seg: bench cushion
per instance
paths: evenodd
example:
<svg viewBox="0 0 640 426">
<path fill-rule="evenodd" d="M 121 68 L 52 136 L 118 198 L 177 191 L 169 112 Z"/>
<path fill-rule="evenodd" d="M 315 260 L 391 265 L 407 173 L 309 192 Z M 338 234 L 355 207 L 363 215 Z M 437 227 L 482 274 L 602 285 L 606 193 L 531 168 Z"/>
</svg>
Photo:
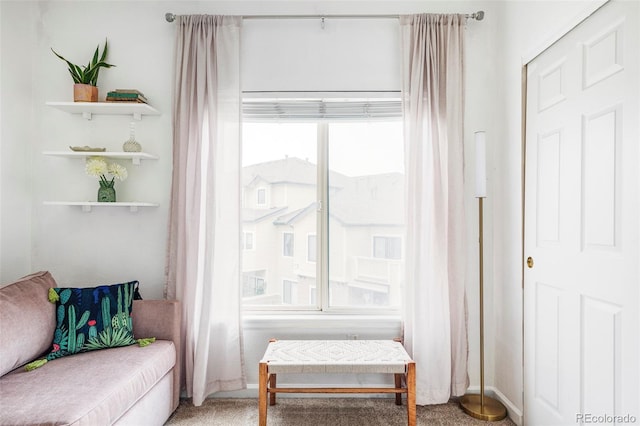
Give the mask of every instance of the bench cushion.
<svg viewBox="0 0 640 426">
<path fill-rule="evenodd" d="M 407 364 L 412 361 L 400 342 L 389 340 L 279 340 L 270 342 L 261 362 L 268 364 L 270 373 L 386 373 L 402 374 L 406 372 Z"/>
</svg>

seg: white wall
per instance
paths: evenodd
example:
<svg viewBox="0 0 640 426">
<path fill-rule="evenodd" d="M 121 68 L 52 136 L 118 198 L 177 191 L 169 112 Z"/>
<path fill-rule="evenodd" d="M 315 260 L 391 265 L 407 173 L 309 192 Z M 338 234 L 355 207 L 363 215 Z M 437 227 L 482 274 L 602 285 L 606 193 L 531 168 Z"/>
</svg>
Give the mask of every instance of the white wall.
<svg viewBox="0 0 640 426">
<path fill-rule="evenodd" d="M 151 298 L 162 297 L 171 161 L 171 130 L 170 119 L 173 30 L 162 18 L 164 6 L 136 3 L 75 2 L 2 2 L 2 107 L 2 283 L 7 282 L 36 270 L 50 270 L 61 285 L 88 285 L 140 279 L 143 296 Z M 44 206 L 44 200 L 95 200 L 98 185 L 95 179 L 86 176 L 82 160 L 43 156 L 42 150 L 67 150 L 69 145 L 88 145 L 120 150 L 128 135 L 129 117 L 95 116 L 91 121 L 44 106 L 47 101 L 71 101 L 72 82 L 64 64 L 49 50 L 51 46 L 74 62 L 87 63 L 97 44 L 104 44 L 105 37 L 109 39 L 109 61 L 118 67 L 102 71 L 98 82 L 103 100 L 107 90 L 135 87 L 146 93 L 151 103 L 163 113 L 160 117 L 144 118 L 137 126 L 137 137 L 145 150 L 159 156 L 160 160 L 145 162 L 138 168 L 124 162 L 129 171 L 129 180 L 116 184 L 119 199 L 159 202 L 160 207 L 132 213 L 124 209 L 96 209 L 91 213 L 83 213 L 79 208 Z M 119 30 L 114 32 L 114 22 L 119 22 Z"/>
<path fill-rule="evenodd" d="M 31 223 L 32 219 L 32 183 L 33 179 L 31 143 L 34 137 L 33 130 L 33 81 L 32 76 L 33 52 L 32 48 L 36 39 L 36 22 L 33 18 L 37 11 L 35 3 L 3 3 L 0 8 L 0 50 L 2 54 L 0 73 L 0 239 L 0 283 L 8 282 L 24 275 L 32 270 L 31 261 L 32 239 Z"/>
<path fill-rule="evenodd" d="M 242 84 L 245 91 L 268 91 L 379 90 L 400 90 L 400 63 L 389 59 L 389 53 L 393 54 L 399 44 L 398 19 L 327 19 L 323 30 L 319 20 L 299 19 L 276 20 L 270 19 L 248 19 L 243 24 L 242 42 L 245 47 L 242 57 L 243 74 Z"/>
</svg>

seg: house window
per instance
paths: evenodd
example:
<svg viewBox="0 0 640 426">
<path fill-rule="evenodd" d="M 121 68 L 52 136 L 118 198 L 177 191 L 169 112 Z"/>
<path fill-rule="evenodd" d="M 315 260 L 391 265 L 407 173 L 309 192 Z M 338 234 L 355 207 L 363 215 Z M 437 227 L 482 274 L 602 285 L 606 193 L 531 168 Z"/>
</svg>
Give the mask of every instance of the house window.
<svg viewBox="0 0 640 426">
<path fill-rule="evenodd" d="M 266 205 L 266 189 L 264 188 L 258 188 L 256 192 L 256 203 L 258 206 L 262 206 Z"/>
<path fill-rule="evenodd" d="M 243 276 L 243 298 L 249 298 L 266 294 L 266 285 L 265 280 L 263 277 L 251 274 L 252 273 L 244 273 Z"/>
<path fill-rule="evenodd" d="M 243 209 L 243 222 L 253 230 L 264 251 L 243 257 L 243 267 L 249 270 L 264 268 L 267 281 L 290 277 L 278 288 L 269 287 L 263 298 L 245 298 L 244 309 L 347 311 L 364 312 L 397 310 L 400 305 L 400 287 L 404 280 L 402 237 L 404 232 L 404 151 L 399 101 L 327 100 L 245 100 L 243 107 L 243 182 L 265 182 L 270 199 L 268 209 Z M 306 250 L 294 250 L 294 235 L 306 236 Z M 282 256 L 268 250 L 282 245 Z"/>
<path fill-rule="evenodd" d="M 293 257 L 294 249 L 294 234 L 292 233 L 287 232 L 283 233 L 283 256 L 288 257 Z"/>
<path fill-rule="evenodd" d="M 310 234 L 307 238 L 307 261 L 310 262 L 316 262 L 317 244 L 316 235 L 314 234 Z"/>
<path fill-rule="evenodd" d="M 297 300 L 298 295 L 296 282 L 289 280 L 283 280 L 283 303 L 289 305 L 294 304 Z"/>
<path fill-rule="evenodd" d="M 373 257 L 377 258 L 386 259 L 401 259 L 402 255 L 402 238 L 397 236 L 373 236 Z"/>
<path fill-rule="evenodd" d="M 245 232 L 247 231 L 243 232 L 243 238 L 242 242 L 243 246 L 243 250 L 253 250 L 254 246 L 254 233 L 252 232 Z"/>
<path fill-rule="evenodd" d="M 314 305 L 316 305 L 317 301 L 316 296 L 317 298 L 317 291 L 315 286 L 311 286 L 309 289 L 308 296 L 309 294 L 309 304 L 313 306 Z"/>
</svg>

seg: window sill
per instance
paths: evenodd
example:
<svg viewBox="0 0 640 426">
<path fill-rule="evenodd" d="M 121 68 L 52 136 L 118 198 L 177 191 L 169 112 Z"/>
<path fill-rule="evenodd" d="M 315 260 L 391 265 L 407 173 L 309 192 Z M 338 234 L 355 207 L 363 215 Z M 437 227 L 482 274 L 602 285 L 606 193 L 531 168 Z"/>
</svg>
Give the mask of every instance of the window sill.
<svg viewBox="0 0 640 426">
<path fill-rule="evenodd" d="M 383 315 L 339 314 L 317 313 L 295 313 L 291 314 L 281 313 L 254 313 L 244 314 L 242 320 L 243 328 L 247 330 L 267 330 L 282 329 L 293 330 L 297 329 L 334 330 L 365 330 L 385 332 L 399 332 L 402 328 L 402 318 L 398 315 Z"/>
</svg>

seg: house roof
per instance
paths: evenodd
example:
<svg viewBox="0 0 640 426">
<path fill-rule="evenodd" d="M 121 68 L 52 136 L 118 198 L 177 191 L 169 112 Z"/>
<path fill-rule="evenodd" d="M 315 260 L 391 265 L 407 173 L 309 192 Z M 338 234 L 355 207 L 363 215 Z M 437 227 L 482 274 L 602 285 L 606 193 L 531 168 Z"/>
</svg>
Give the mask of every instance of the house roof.
<svg viewBox="0 0 640 426">
<path fill-rule="evenodd" d="M 242 216 L 243 222 L 250 223 L 256 223 L 274 216 L 287 210 L 287 207 L 274 207 L 267 209 L 260 209 L 242 208 Z"/>
<path fill-rule="evenodd" d="M 345 226 L 402 226 L 404 222 L 404 174 L 393 173 L 351 177 L 335 172 L 330 172 L 330 180 L 332 189 L 329 201 L 331 218 L 337 220 Z M 288 157 L 283 159 L 247 166 L 243 170 L 243 179 L 245 186 L 261 181 L 271 184 L 283 184 L 316 185 L 317 168 L 314 163 L 294 157 Z M 313 202 L 304 207 L 292 210 L 285 206 L 268 209 L 243 209 L 244 222 L 256 222 L 273 218 L 273 225 L 291 225 L 310 214 L 315 214 L 317 203 Z"/>
<path fill-rule="evenodd" d="M 282 159 L 260 163 L 243 167 L 243 186 L 250 186 L 253 182 L 261 180 L 271 184 L 285 184 L 316 185 L 317 179 L 317 165 L 308 161 L 295 157 L 286 157 Z M 348 177 L 342 174 L 335 172 L 330 172 L 330 185 L 333 187 L 339 187 L 343 186 Z"/>
<path fill-rule="evenodd" d="M 274 225 L 290 225 L 294 223 L 298 220 L 303 218 L 309 213 L 313 212 L 317 210 L 317 204 L 318 203 L 314 202 L 303 208 L 291 211 L 281 216 L 278 216 L 274 222 L 273 221 Z"/>
<path fill-rule="evenodd" d="M 402 226 L 404 222 L 404 175 L 392 174 L 375 175 L 353 178 L 349 184 L 330 197 L 330 216 L 345 226 Z M 315 214 L 318 205 L 314 201 L 305 207 L 289 211 L 285 208 L 280 208 L 272 213 L 264 216 L 260 220 L 277 216 L 273 222 L 274 225 L 291 225 L 304 218 L 309 214 Z"/>
</svg>

